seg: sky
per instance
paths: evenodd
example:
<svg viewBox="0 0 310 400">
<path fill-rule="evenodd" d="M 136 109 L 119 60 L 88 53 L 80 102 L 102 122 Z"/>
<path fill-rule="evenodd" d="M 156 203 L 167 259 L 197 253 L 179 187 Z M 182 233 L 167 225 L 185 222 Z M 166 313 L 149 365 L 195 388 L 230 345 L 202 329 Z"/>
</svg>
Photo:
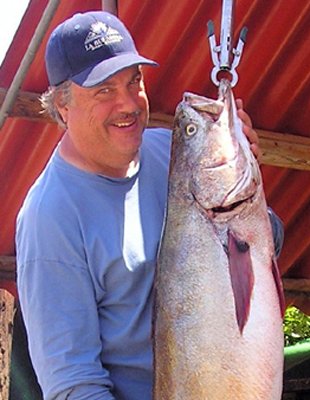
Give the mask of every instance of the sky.
<svg viewBox="0 0 310 400">
<path fill-rule="evenodd" d="M 16 30 L 25 11 L 30 0 L 1 0 L 0 11 L 0 65 L 3 60 L 13 38 Z"/>
</svg>

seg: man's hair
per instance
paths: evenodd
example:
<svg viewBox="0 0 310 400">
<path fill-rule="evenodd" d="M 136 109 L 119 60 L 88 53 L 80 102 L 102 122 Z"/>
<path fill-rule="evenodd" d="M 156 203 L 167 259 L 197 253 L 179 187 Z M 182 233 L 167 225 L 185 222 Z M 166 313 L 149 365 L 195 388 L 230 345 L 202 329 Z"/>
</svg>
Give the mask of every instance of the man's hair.
<svg viewBox="0 0 310 400">
<path fill-rule="evenodd" d="M 43 109 L 43 112 L 47 112 L 61 127 L 66 128 L 66 124 L 58 110 L 58 106 L 62 107 L 69 103 L 71 99 L 71 84 L 72 82 L 68 80 L 56 86 L 50 86 L 47 91 L 42 94 L 40 98 L 41 105 Z"/>
</svg>

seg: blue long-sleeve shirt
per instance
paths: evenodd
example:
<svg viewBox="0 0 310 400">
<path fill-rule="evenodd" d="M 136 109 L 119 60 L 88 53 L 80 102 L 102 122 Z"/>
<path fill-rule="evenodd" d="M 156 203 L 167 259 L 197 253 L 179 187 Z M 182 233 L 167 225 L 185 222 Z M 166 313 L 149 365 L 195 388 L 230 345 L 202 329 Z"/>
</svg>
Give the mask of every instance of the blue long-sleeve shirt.
<svg viewBox="0 0 310 400">
<path fill-rule="evenodd" d="M 119 399 L 134 400 L 151 398 L 152 374 L 151 320 L 152 296 L 152 287 L 157 250 L 162 227 L 165 206 L 170 142 L 170 131 L 161 129 L 145 131 L 140 157 L 140 169 L 134 177 L 122 179 L 112 179 L 82 171 L 67 163 L 56 152 L 43 174 L 28 194 L 18 218 L 16 243 L 17 247 L 18 284 L 21 306 L 28 335 L 31 358 L 41 386 L 46 399 L 64 399 L 69 392 L 73 390 L 70 399 Z"/>
</svg>

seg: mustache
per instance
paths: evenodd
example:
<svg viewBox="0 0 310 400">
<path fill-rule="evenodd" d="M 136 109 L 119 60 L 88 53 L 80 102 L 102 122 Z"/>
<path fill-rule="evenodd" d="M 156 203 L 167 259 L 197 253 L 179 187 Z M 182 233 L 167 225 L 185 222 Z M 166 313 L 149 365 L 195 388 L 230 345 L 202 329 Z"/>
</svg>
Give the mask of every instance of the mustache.
<svg viewBox="0 0 310 400">
<path fill-rule="evenodd" d="M 134 118 L 138 117 L 141 113 L 143 111 L 139 110 L 135 110 L 135 111 L 128 113 L 124 112 L 119 114 L 115 119 L 122 120 L 131 119 L 129 118 Z"/>
<path fill-rule="evenodd" d="M 108 122 L 108 123 L 112 124 L 125 122 L 134 120 L 139 117 L 142 113 L 142 110 L 138 109 L 137 110 L 130 112 L 120 112 L 112 116 L 111 117 Z"/>
</svg>

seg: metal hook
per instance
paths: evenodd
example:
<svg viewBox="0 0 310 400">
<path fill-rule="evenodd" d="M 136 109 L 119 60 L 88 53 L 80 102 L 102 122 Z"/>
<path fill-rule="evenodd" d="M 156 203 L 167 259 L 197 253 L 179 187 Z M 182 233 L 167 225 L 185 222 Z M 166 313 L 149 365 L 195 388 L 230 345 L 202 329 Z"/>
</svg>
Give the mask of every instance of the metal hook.
<svg viewBox="0 0 310 400">
<path fill-rule="evenodd" d="M 241 31 L 236 49 L 233 48 L 233 33 L 234 11 L 234 0 L 223 0 L 222 11 L 221 30 L 220 45 L 217 46 L 215 37 L 213 21 L 208 21 L 207 25 L 209 42 L 210 45 L 211 55 L 214 66 L 211 73 L 211 78 L 214 84 L 218 86 L 219 82 L 217 76 L 220 71 L 225 71 L 231 74 L 231 86 L 234 87 L 238 81 L 238 76 L 236 69 L 240 62 L 241 56 L 246 39 L 247 29 L 245 26 Z"/>
</svg>

